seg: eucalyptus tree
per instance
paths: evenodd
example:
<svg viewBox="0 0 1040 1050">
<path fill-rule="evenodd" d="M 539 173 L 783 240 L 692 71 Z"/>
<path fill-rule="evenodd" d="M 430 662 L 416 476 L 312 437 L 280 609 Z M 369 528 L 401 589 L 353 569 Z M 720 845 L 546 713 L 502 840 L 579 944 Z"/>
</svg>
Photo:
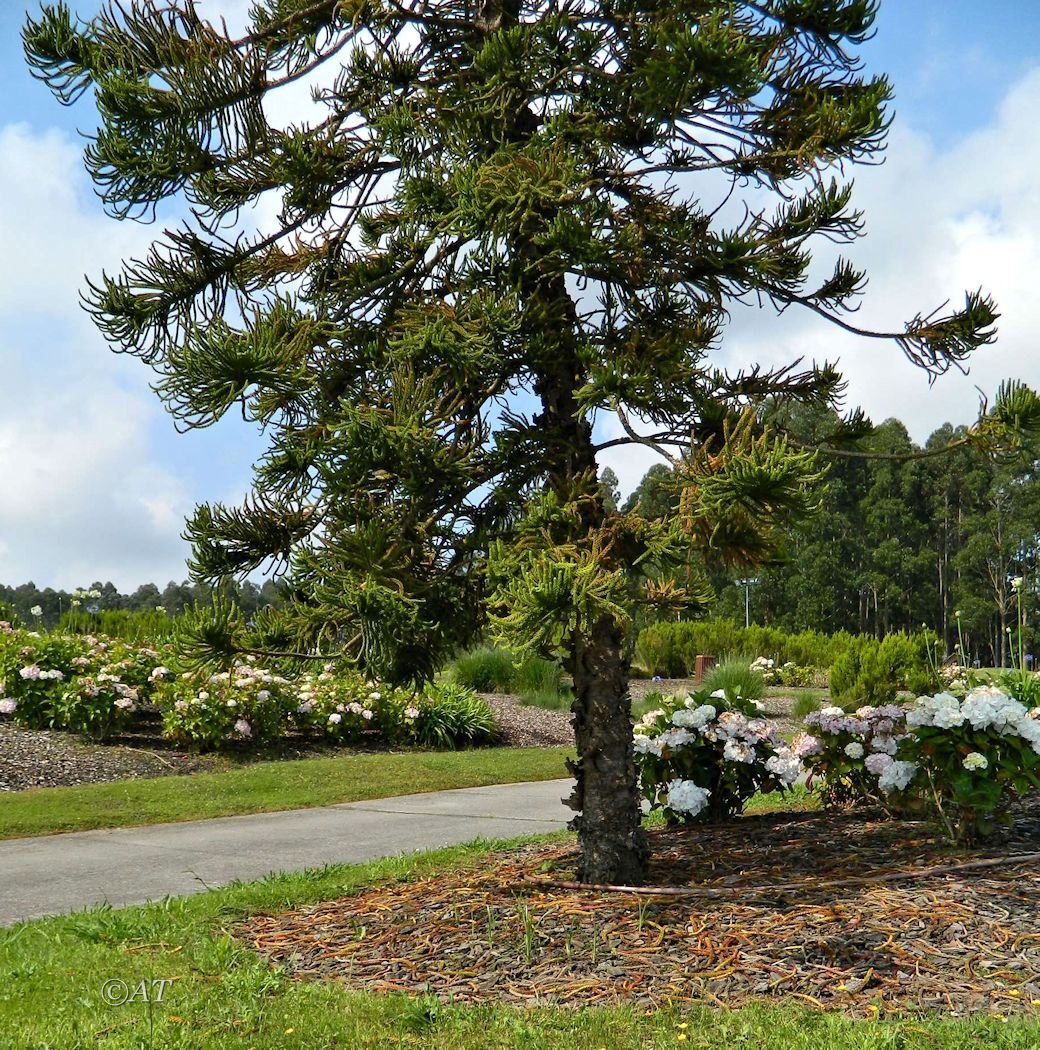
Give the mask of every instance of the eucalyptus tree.
<svg viewBox="0 0 1040 1050">
<path fill-rule="evenodd" d="M 874 0 L 254 0 L 243 34 L 207 20 L 194 0 L 121 0 L 80 21 L 62 3 L 47 5 L 23 30 L 30 67 L 67 104 L 92 91 L 101 122 L 85 156 L 103 203 L 115 217 L 151 217 L 162 201 L 186 202 L 184 222 L 159 234 L 150 253 L 90 283 L 85 301 L 115 350 L 136 355 L 156 372 L 155 390 L 181 427 L 207 427 L 235 408 L 263 427 L 270 443 L 243 506 L 200 505 L 188 525 L 195 576 L 212 582 L 275 560 L 286 565 L 288 602 L 270 632 L 298 652 L 336 652 L 396 679 L 428 677 L 480 609 L 518 645 L 559 651 L 575 681 L 575 807 L 585 881 L 639 881 L 648 862 L 636 791 L 623 639 L 635 607 L 687 605 L 692 596 L 642 570 L 687 564 L 690 545 L 742 562 L 769 556 L 780 519 L 812 506 L 815 458 L 763 425 L 755 409 L 763 399 L 833 403 L 841 377 L 830 363 L 723 370 L 714 359 L 732 302 L 741 298 L 810 311 L 856 333 L 850 313 L 866 277 L 843 257 L 822 281 L 809 280 L 812 251 L 821 238 L 848 244 L 862 231 L 843 165 L 878 158 L 886 140 L 889 80 L 863 74 L 856 50 L 873 32 Z M 607 511 L 597 479 L 597 456 L 611 446 L 648 443 L 677 469 L 681 513 L 671 523 Z M 920 315 L 873 337 L 892 342 L 930 373 L 942 372 L 993 337 L 994 305 L 974 292 L 955 313 Z M 303 77 L 313 81 L 322 116 L 274 127 L 264 102 Z M 280 203 L 273 228 L 247 230 L 245 207 L 270 194 Z M 233 622 L 212 624 L 204 637 L 214 651 L 246 643 Z M 595 422 L 614 412 L 623 436 L 597 440 Z"/>
</svg>

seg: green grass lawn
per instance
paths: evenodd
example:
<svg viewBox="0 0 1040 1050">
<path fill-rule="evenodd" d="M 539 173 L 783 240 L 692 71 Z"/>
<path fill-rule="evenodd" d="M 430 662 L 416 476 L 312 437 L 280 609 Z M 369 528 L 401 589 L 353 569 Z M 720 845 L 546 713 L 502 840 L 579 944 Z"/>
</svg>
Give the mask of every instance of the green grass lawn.
<svg viewBox="0 0 1040 1050">
<path fill-rule="evenodd" d="M 627 1050 L 688 1047 L 704 1050 L 913 1050 L 940 1047 L 944 1050 L 1034 1050 L 1040 1043 L 1040 1024 L 1034 1021 L 983 1017 L 970 1021 L 944 1018 L 862 1021 L 793 1004 L 722 1011 L 711 1008 L 646 1010 L 642 1008 L 576 1009 L 447 1006 L 433 1000 L 350 991 L 332 982 L 291 981 L 228 935 L 239 917 L 340 897 L 374 882 L 445 870 L 476 861 L 495 844 L 482 843 L 404 858 L 274 877 L 195 896 L 117 910 L 98 909 L 67 917 L 35 921 L 0 931 L 0 1046 L 67 1050 L 243 1047 L 311 1050 L 409 1047 L 478 1050 L 521 1047 L 525 1050 Z M 125 982 L 128 989 L 167 980 L 162 1002 L 106 1006 L 101 990 L 106 981 Z M 145 986 L 156 996 L 156 983 Z"/>
<path fill-rule="evenodd" d="M 122 781 L 86 786 L 36 789 L 0 794 L 0 839 L 69 831 L 132 826 L 318 806 L 438 790 L 551 779 L 568 776 L 563 762 L 571 750 L 566 748 L 492 749 L 451 752 L 416 752 L 352 755 L 343 757 L 263 762 L 223 772 Z"/>
</svg>

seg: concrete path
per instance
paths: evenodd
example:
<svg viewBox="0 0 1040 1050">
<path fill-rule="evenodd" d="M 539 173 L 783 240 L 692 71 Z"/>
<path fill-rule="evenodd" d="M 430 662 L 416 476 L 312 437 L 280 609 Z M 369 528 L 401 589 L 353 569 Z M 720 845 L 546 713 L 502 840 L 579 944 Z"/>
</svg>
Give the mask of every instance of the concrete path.
<svg viewBox="0 0 1040 1050">
<path fill-rule="evenodd" d="M 0 841 L 0 925 L 52 914 L 63 913 L 106 902 L 114 906 L 200 892 L 238 880 L 252 880 L 270 873 L 367 860 L 466 842 L 478 838 L 499 838 L 558 830 L 574 815 L 561 801 L 571 791 L 572 781 L 558 780 L 445 791 L 308 809 L 133 828 L 102 830 Z"/>
</svg>

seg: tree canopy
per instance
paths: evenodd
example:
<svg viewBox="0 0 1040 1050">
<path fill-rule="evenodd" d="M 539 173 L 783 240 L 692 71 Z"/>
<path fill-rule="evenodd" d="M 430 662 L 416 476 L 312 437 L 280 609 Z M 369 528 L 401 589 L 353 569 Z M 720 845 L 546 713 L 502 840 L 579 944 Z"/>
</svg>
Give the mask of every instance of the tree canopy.
<svg viewBox="0 0 1040 1050">
<path fill-rule="evenodd" d="M 749 298 L 818 313 L 848 331 L 866 276 L 844 257 L 822 281 L 810 279 L 813 248 L 823 240 L 848 245 L 862 230 L 843 165 L 879 158 L 888 125 L 889 80 L 863 74 L 856 49 L 873 31 L 873 0 L 759 0 L 755 2 L 612 0 L 253 0 L 247 31 L 238 37 L 204 19 L 190 0 L 123 0 L 80 22 L 63 3 L 48 5 L 23 30 L 29 64 L 65 104 L 92 90 L 102 123 L 85 156 L 104 205 L 114 217 L 151 217 L 170 198 L 191 207 L 185 222 L 160 234 L 149 254 L 91 282 L 85 301 L 115 350 L 137 355 L 157 373 L 155 389 L 180 427 L 206 427 L 235 408 L 264 428 L 270 442 L 244 506 L 200 505 L 188 526 L 195 576 L 213 581 L 276 561 L 287 568 L 289 592 L 278 621 L 257 628 L 307 651 L 338 652 L 393 679 L 425 678 L 483 616 L 520 646 L 559 649 L 575 681 L 576 807 L 585 879 L 637 882 L 647 862 L 634 781 L 623 634 L 637 607 L 668 608 L 709 592 L 696 575 L 681 589 L 670 573 L 695 547 L 732 562 L 768 559 L 784 516 L 806 514 L 819 476 L 815 456 L 761 421 L 763 401 L 836 405 L 842 380 L 830 362 L 725 371 L 713 361 L 733 301 Z M 623 442 L 651 444 L 674 464 L 680 481 L 679 515 L 669 520 L 609 511 L 597 478 L 597 454 Z M 994 335 L 995 307 L 982 292 L 968 292 L 962 310 L 920 314 L 870 338 L 892 342 L 933 375 L 957 366 Z M 316 77 L 324 117 L 279 128 L 267 120 L 264 102 L 285 84 Z M 272 193 L 281 205 L 275 229 L 245 230 L 245 207 Z M 593 425 L 605 413 L 617 414 L 625 436 L 598 442 Z"/>
</svg>

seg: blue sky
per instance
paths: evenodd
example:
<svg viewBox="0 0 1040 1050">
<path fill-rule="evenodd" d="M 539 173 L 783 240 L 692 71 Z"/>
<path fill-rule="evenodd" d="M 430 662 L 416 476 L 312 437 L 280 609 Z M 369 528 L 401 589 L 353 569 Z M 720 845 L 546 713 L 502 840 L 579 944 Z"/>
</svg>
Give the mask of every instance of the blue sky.
<svg viewBox="0 0 1040 1050">
<path fill-rule="evenodd" d="M 105 218 L 82 169 L 77 129 L 92 130 L 94 113 L 88 103 L 66 111 L 26 72 L 18 34 L 28 5 L 7 0 L 0 12 L 0 233 L 5 248 L 0 269 L 0 582 L 74 587 L 107 578 L 123 588 L 185 577 L 182 520 L 196 502 L 238 499 L 248 486 L 250 464 L 262 447 L 257 435 L 233 420 L 206 432 L 178 435 L 147 386 L 151 375 L 138 361 L 112 355 L 77 305 L 84 277 L 146 248 L 153 230 Z M 795 356 L 840 357 L 850 381 L 849 402 L 862 404 L 875 419 L 900 416 L 919 440 L 944 420 L 968 422 L 978 406 L 977 385 L 990 395 L 1007 375 L 1040 385 L 1040 359 L 1033 349 L 1040 313 L 1032 287 L 1040 268 L 1040 154 L 1033 118 L 1040 105 L 1040 9 L 1034 0 L 883 0 L 876 38 L 863 51 L 870 67 L 890 73 L 896 87 L 895 122 L 886 166 L 857 173 L 857 202 L 866 210 L 869 232 L 854 256 L 873 276 L 862 319 L 887 326 L 981 284 L 996 295 L 1003 314 L 1001 343 L 981 356 L 969 377 L 948 377 L 931 387 L 894 353 L 861 348 L 804 317 L 738 314 L 722 355 L 728 363 L 789 360 Z M 649 464 L 643 455 L 618 453 L 609 460 L 628 490 Z M 245 0 L 199 0 L 200 11 L 240 12 Z M 70 4 L 86 15 L 97 9 L 94 0 Z"/>
</svg>

